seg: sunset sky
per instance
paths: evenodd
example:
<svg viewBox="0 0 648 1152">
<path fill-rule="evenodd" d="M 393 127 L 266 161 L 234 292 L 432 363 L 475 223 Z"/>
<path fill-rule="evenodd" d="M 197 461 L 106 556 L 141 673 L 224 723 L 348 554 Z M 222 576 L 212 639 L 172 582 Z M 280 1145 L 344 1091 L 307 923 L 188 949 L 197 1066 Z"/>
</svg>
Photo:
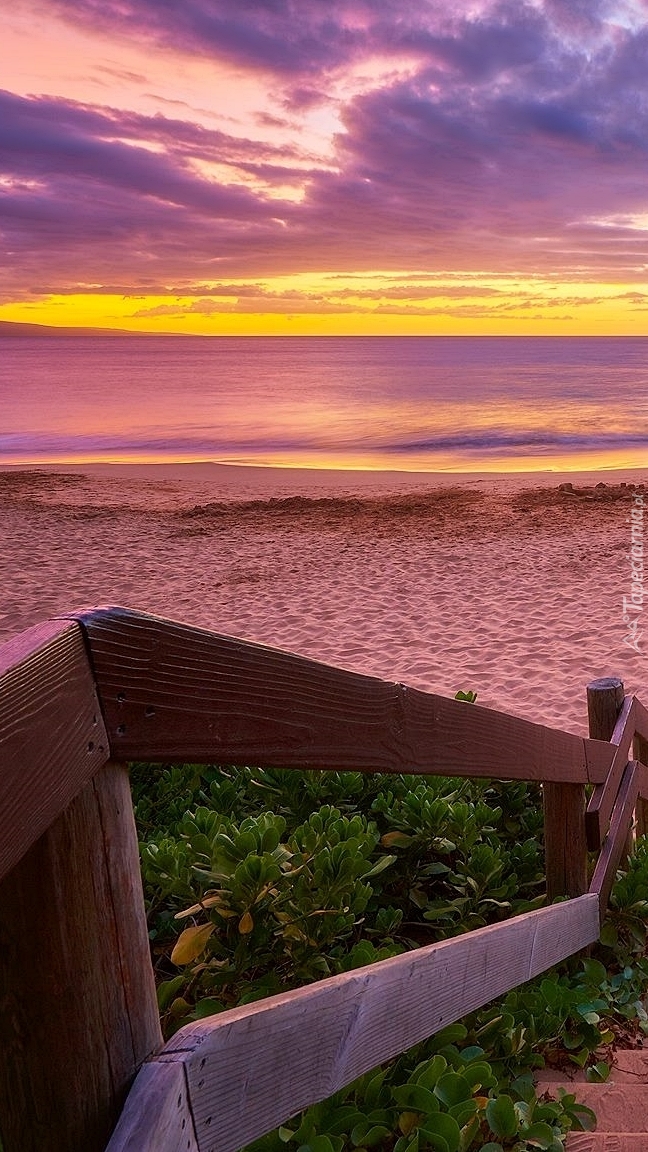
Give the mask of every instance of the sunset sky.
<svg viewBox="0 0 648 1152">
<path fill-rule="evenodd" d="M 412 0 L 13 0 L 3 10 L 0 88 L 0 320 L 214 334 L 648 334 L 648 0 L 516 0 L 512 2 Z"/>
</svg>

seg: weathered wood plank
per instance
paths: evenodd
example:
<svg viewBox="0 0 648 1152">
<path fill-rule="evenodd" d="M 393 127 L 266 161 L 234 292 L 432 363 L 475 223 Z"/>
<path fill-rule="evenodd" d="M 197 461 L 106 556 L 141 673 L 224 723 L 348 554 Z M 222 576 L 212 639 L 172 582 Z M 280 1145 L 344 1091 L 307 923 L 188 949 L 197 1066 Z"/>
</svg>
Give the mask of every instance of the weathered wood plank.
<svg viewBox="0 0 648 1152">
<path fill-rule="evenodd" d="M 591 894 L 541 910 L 290 992 L 230 1011 L 179 1030 L 156 1060 L 186 1066 L 190 1101 L 200 1152 L 232 1152 L 278 1125 L 299 1110 L 334 1093 L 353 1079 L 596 940 L 599 932 L 598 898 Z M 142 1126 L 154 1117 L 157 1105 L 136 1088 L 132 1096 Z M 122 1123 L 127 1125 L 132 1100 L 129 1096 Z"/>
<path fill-rule="evenodd" d="M 547 900 L 550 904 L 557 897 L 577 897 L 587 892 L 587 853 L 588 849 L 585 822 L 585 790 L 584 785 L 544 783 L 543 789 L 545 865 Z"/>
<path fill-rule="evenodd" d="M 635 704 L 635 725 L 638 736 L 648 742 L 648 709 L 637 697 Z"/>
<path fill-rule="evenodd" d="M 636 807 L 636 835 L 640 837 L 648 834 L 648 791 L 643 786 L 644 780 L 648 779 L 648 773 L 640 775 L 640 789 Z M 634 756 L 643 766 L 648 768 L 648 740 L 636 733 L 633 748 Z"/>
<path fill-rule="evenodd" d="M 594 871 L 589 891 L 599 897 L 601 918 L 604 916 L 610 892 L 614 882 L 617 869 L 627 847 L 627 838 L 632 819 L 639 788 L 640 765 L 635 761 L 629 761 L 626 765 L 615 803 L 608 831 Z"/>
<path fill-rule="evenodd" d="M 92 609 L 76 615 L 86 631 L 113 754 L 123 759 L 210 762 L 319 769 L 420 773 L 576 782 L 603 781 L 613 757 L 609 746 L 505 714 L 339 669 L 273 649 L 123 609 Z"/>
<path fill-rule="evenodd" d="M 103 1152 L 131 1082 L 142 1061 L 162 1044 L 151 964 L 128 775 L 123 765 L 107 764 L 87 785 L 0 884 L 0 1131 L 6 1152 Z"/>
<path fill-rule="evenodd" d="M 55 819 L 108 758 L 108 743 L 80 626 L 71 622 L 51 621 L 22 633 L 0 648 L 0 878 L 5 875 Z"/>
<path fill-rule="evenodd" d="M 127 1105 L 107 1146 L 106 1152 L 198 1152 L 192 1115 L 188 1104 L 185 1067 L 181 1064 L 164 1063 L 154 1060 L 144 1064 L 128 1097 Z"/>
<path fill-rule="evenodd" d="M 599 850 L 608 828 L 611 815 L 621 779 L 629 757 L 635 731 L 636 699 L 629 694 L 622 701 L 616 720 L 610 725 L 614 718 L 612 714 L 605 716 L 602 726 L 596 726 L 601 724 L 601 716 L 595 711 L 593 721 L 597 735 L 608 730 L 610 743 L 614 748 L 614 757 L 606 780 L 594 788 L 588 804 L 586 819 L 588 846 L 594 850 Z M 618 694 L 616 689 L 611 689 L 614 693 L 613 702 L 614 706 L 618 706 Z M 623 692 L 622 683 L 618 681 L 621 686 L 621 696 Z"/>
</svg>

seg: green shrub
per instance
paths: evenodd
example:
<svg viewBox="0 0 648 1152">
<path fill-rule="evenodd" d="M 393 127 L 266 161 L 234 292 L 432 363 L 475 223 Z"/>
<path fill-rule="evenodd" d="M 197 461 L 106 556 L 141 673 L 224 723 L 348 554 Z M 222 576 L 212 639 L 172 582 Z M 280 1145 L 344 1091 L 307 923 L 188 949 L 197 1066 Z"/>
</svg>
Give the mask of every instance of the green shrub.
<svg viewBox="0 0 648 1152">
<path fill-rule="evenodd" d="M 133 771 L 136 814 L 142 840 L 142 868 L 164 1030 L 168 1036 L 183 1023 L 526 911 L 543 902 L 542 806 L 537 785 L 385 775 L 183 766 L 155 770 L 138 764 Z M 589 1079 L 605 1079 L 614 1027 L 648 1034 L 644 997 L 648 981 L 648 961 L 644 954 L 648 883 L 648 845 L 642 841 L 626 872 L 617 880 L 597 957 L 573 958 L 378 1069 L 254 1143 L 248 1152 L 336 1152 L 348 1148 L 409 1152 L 427 1149 L 454 1152 L 542 1149 L 559 1152 L 570 1128 L 592 1127 L 594 1117 L 567 1093 L 554 1103 L 537 1099 L 530 1073 L 547 1061 L 586 1067 Z"/>
</svg>

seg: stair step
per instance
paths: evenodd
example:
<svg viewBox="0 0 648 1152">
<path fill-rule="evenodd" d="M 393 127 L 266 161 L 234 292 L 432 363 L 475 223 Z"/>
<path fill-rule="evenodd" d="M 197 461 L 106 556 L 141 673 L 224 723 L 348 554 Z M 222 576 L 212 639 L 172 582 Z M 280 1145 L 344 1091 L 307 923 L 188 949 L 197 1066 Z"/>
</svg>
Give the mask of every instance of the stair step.
<svg viewBox="0 0 648 1152">
<path fill-rule="evenodd" d="M 597 1130 L 593 1132 L 572 1132 L 565 1143 L 566 1152 L 648 1152 L 648 1049 L 619 1050 L 615 1053 L 614 1062 L 609 1079 L 603 1083 L 588 1083 L 583 1072 L 574 1068 L 573 1077 L 567 1078 L 564 1074 L 547 1068 L 536 1076 L 537 1093 L 557 1098 L 559 1087 L 575 1095 L 579 1101 L 593 1110 L 597 1117 Z"/>
<path fill-rule="evenodd" d="M 602 1133 L 573 1133 L 568 1136 L 565 1146 L 566 1152 L 647 1152 L 648 1146 L 648 1139 L 645 1133 L 614 1133 L 610 1132 Z"/>
<path fill-rule="evenodd" d="M 546 1092 L 554 1098 L 558 1098 L 558 1088 L 562 1087 L 575 1095 L 578 1101 L 593 1109 L 597 1117 L 597 1132 L 602 1133 L 644 1133 L 644 1152 L 648 1152 L 648 1092 L 644 1085 L 626 1081 L 619 1081 L 615 1078 L 601 1084 L 578 1083 L 566 1081 L 559 1083 L 546 1084 L 538 1083 L 537 1088 L 538 1092 Z"/>
</svg>

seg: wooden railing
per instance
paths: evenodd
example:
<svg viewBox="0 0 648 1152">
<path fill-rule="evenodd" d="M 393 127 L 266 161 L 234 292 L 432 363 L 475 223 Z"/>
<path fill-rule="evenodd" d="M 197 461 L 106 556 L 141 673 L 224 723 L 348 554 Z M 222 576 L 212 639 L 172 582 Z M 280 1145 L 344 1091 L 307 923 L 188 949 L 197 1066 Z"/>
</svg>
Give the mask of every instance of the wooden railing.
<svg viewBox="0 0 648 1152">
<path fill-rule="evenodd" d="M 629 844 L 635 810 L 637 831 L 647 830 L 648 712 L 617 680 L 596 681 L 588 687 L 589 739 L 480 707 L 320 664 L 293 655 L 123 609 L 83 611 L 30 629 L 0 648 L 0 1131 L 6 1152 L 232 1152 L 371 1068 L 595 941 L 617 867 Z M 548 901 L 565 896 L 563 902 L 186 1026 L 163 1046 L 157 1011 L 126 762 L 131 759 L 464 776 L 543 782 Z M 588 849 L 599 854 L 588 886 Z"/>
</svg>

